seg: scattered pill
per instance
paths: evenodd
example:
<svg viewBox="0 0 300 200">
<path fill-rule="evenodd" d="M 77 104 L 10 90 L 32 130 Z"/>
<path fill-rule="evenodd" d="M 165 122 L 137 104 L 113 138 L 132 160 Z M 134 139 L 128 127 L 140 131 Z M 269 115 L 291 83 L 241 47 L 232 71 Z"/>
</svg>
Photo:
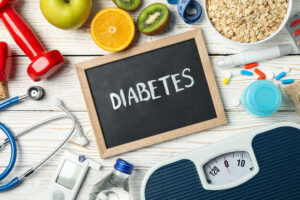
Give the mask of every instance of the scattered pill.
<svg viewBox="0 0 300 200">
<path fill-rule="evenodd" d="M 256 61 L 255 63 L 251 63 L 244 65 L 244 69 L 249 69 L 255 67 L 259 66 L 258 65 L 258 64 Z"/>
<path fill-rule="evenodd" d="M 243 75 L 252 76 L 254 74 L 252 72 L 244 70 L 242 70 L 239 72 Z"/>
<path fill-rule="evenodd" d="M 277 76 L 276 74 L 275 80 L 279 80 L 285 76 L 286 76 L 286 72 L 283 72 L 279 73 Z"/>
<path fill-rule="evenodd" d="M 292 26 L 296 26 L 296 25 L 300 24 L 300 19 L 297 19 L 293 21 L 293 23 L 292 21 L 290 25 Z"/>
<path fill-rule="evenodd" d="M 284 72 L 289 73 L 291 71 L 290 67 L 284 67 L 283 70 Z"/>
<path fill-rule="evenodd" d="M 266 75 L 266 79 L 269 80 L 273 80 L 274 77 L 274 73 L 272 72 L 267 72 Z"/>
<path fill-rule="evenodd" d="M 283 85 L 284 84 L 290 84 L 294 82 L 294 79 L 285 79 L 281 81 Z"/>
<path fill-rule="evenodd" d="M 256 69 L 255 67 L 254 72 L 259 75 L 262 79 L 265 79 L 266 77 L 265 73 L 264 73 L 260 70 L 257 68 Z"/>
<path fill-rule="evenodd" d="M 294 36 L 296 36 L 300 35 L 300 29 L 299 29 L 294 32 Z"/>
<path fill-rule="evenodd" d="M 232 73 L 231 72 L 227 72 L 224 79 L 223 80 L 223 84 L 226 84 L 224 85 L 228 84 L 232 77 Z"/>
<path fill-rule="evenodd" d="M 241 102 L 240 98 L 237 98 L 233 100 L 233 105 L 236 106 L 240 106 Z"/>
</svg>

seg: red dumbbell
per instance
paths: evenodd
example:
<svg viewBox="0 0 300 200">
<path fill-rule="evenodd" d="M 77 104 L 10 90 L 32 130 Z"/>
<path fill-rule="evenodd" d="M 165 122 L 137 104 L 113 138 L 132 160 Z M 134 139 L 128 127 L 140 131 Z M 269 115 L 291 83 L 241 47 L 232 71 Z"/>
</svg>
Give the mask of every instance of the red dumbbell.
<svg viewBox="0 0 300 200">
<path fill-rule="evenodd" d="M 61 68 L 64 62 L 64 58 L 58 50 L 54 50 L 47 52 L 45 50 L 33 32 L 30 28 L 18 14 L 15 10 L 19 0 L 0 0 L 0 18 L 3 22 L 17 44 L 30 59 L 32 62 L 28 67 L 27 72 L 30 78 L 35 81 L 38 81 L 42 79 L 47 78 L 53 74 L 59 69 Z"/>
<path fill-rule="evenodd" d="M 2 82 L 7 81 L 10 77 L 12 73 L 13 65 L 12 55 L 10 50 L 8 46 L 5 42 L 0 42 L 0 82 Z"/>
</svg>

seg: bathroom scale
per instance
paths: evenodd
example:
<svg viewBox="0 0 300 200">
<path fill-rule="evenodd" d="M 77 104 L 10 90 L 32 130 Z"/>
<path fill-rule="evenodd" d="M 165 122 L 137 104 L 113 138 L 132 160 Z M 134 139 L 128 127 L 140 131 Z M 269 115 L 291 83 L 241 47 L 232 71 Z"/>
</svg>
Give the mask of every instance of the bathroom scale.
<svg viewBox="0 0 300 200">
<path fill-rule="evenodd" d="M 280 123 L 243 133 L 220 142 L 208 145 L 204 147 L 165 161 L 153 167 L 146 175 L 143 181 L 142 186 L 141 199 L 144 200 L 263 200 L 300 200 L 300 194 L 300 125 L 286 122 L 287 123 Z"/>
</svg>

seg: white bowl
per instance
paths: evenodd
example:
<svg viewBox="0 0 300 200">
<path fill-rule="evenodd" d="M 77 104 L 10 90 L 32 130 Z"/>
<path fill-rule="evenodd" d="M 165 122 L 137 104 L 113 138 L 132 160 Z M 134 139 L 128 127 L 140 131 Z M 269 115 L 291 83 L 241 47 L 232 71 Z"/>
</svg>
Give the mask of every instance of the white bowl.
<svg viewBox="0 0 300 200">
<path fill-rule="evenodd" d="M 267 37 L 262 40 L 255 42 L 249 43 L 245 43 L 232 40 L 226 37 L 219 32 L 214 26 L 210 20 L 207 13 L 207 8 L 206 4 L 207 0 L 205 0 L 205 13 L 207 20 L 208 18 L 209 23 L 213 28 L 220 36 L 226 40 L 236 44 L 241 44 L 246 46 L 247 45 L 255 45 L 260 44 L 269 40 L 279 33 L 285 25 L 290 17 L 292 8 L 293 0 L 289 0 L 289 6 L 287 10 L 287 12 L 280 26 L 274 33 Z"/>
</svg>

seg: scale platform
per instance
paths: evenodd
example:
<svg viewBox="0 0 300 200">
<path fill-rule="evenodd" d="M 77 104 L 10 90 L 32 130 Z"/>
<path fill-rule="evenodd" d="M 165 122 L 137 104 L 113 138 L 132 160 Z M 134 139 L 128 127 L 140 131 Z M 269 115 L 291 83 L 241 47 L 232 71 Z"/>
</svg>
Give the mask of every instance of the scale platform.
<svg viewBox="0 0 300 200">
<path fill-rule="evenodd" d="M 168 160 L 153 167 L 147 174 L 143 182 L 141 196 L 143 200 L 246 200 L 299 200 L 300 198 L 300 125 L 292 123 L 279 123 L 255 131 L 243 133 L 218 143 L 212 144 L 199 149 Z"/>
</svg>

